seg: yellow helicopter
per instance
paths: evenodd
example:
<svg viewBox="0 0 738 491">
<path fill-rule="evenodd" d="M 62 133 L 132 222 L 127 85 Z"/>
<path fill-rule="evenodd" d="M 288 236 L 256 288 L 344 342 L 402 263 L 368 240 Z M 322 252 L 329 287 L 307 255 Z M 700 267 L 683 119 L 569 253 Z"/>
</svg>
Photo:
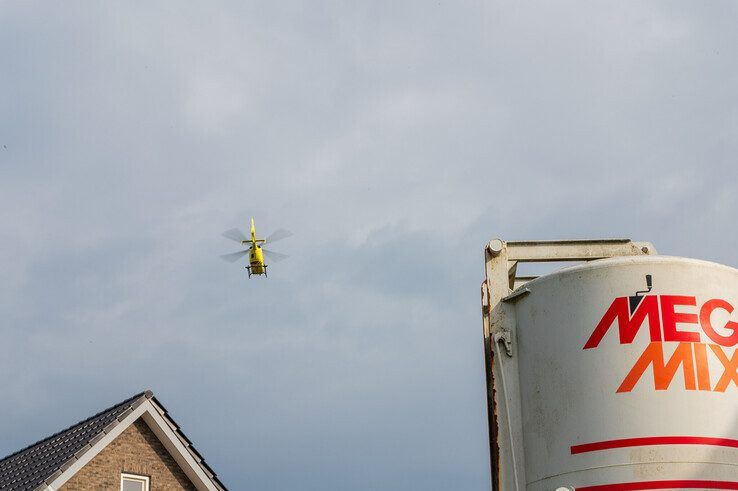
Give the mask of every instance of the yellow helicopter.
<svg viewBox="0 0 738 491">
<path fill-rule="evenodd" d="M 264 239 L 257 239 L 256 232 L 253 218 L 251 218 L 251 229 L 250 227 L 251 238 L 249 239 L 237 228 L 231 229 L 221 234 L 225 237 L 240 243 L 245 246 L 248 245 L 248 249 L 243 250 L 219 256 L 224 260 L 230 262 L 234 262 L 244 256 L 249 255 L 249 264 L 246 268 L 249 274 L 249 278 L 253 275 L 263 275 L 267 278 L 267 269 L 268 265 L 264 263 L 264 255 L 275 262 L 285 259 L 289 256 L 264 249 L 262 246 L 267 243 L 271 243 L 292 236 L 291 232 L 284 229 L 279 229 Z"/>
</svg>

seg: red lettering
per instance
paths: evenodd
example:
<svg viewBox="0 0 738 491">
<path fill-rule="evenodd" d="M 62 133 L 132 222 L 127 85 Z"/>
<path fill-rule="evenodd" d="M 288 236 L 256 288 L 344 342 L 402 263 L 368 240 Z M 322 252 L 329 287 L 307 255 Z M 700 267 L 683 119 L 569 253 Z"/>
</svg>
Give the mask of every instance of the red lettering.
<svg viewBox="0 0 738 491">
<path fill-rule="evenodd" d="M 722 309 L 731 314 L 734 309 L 732 305 L 725 300 L 717 299 L 712 299 L 705 302 L 700 311 L 699 317 L 702 328 L 706 335 L 713 341 L 719 345 L 729 347 L 738 344 L 738 323 L 731 321 L 727 322 L 724 328 L 730 330 L 734 333 L 729 336 L 723 336 L 716 332 L 711 322 L 711 315 L 715 309 Z"/>
<path fill-rule="evenodd" d="M 651 342 L 661 340 L 657 295 L 646 295 L 641 302 L 631 317 L 629 312 L 628 297 L 619 297 L 614 300 L 596 327 L 584 346 L 584 350 L 597 347 L 613 323 L 617 320 L 619 330 L 620 344 L 631 344 L 647 316 L 648 318 Z"/>
<path fill-rule="evenodd" d="M 691 343 L 680 343 L 667 363 L 664 359 L 663 342 L 652 342 L 645 350 L 617 390 L 617 393 L 630 392 L 645 372 L 648 366 L 652 366 L 655 390 L 667 390 L 681 364 L 682 368 L 686 390 L 696 390 L 694 363 Z"/>
<path fill-rule="evenodd" d="M 701 391 L 710 391 L 711 387 L 709 369 L 709 365 L 707 359 L 707 352 L 706 345 L 702 343 L 693 343 L 695 362 L 695 369 L 697 378 L 698 388 Z"/>
<path fill-rule="evenodd" d="M 674 311 L 674 306 L 696 306 L 696 298 L 692 296 L 661 295 L 660 298 L 664 341 L 693 342 L 700 342 L 700 334 L 696 332 L 677 331 L 676 323 L 695 324 L 698 322 L 697 314 L 691 313 L 678 313 Z"/>
<path fill-rule="evenodd" d="M 738 387 L 738 350 L 734 351 L 731 359 L 728 359 L 722 349 L 716 345 L 710 345 L 711 349 L 724 367 L 724 372 L 713 390 L 716 392 L 725 392 L 731 381 Z"/>
</svg>

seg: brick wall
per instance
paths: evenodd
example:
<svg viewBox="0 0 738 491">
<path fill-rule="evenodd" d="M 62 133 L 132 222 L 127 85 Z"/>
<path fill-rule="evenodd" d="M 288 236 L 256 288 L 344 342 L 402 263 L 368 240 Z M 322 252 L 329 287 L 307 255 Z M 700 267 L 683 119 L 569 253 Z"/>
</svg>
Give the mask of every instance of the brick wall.
<svg viewBox="0 0 738 491">
<path fill-rule="evenodd" d="M 138 419 L 114 440 L 59 489 L 63 491 L 120 491 L 121 472 L 149 476 L 151 491 L 195 491 L 195 488 L 148 426 L 142 419 Z"/>
</svg>

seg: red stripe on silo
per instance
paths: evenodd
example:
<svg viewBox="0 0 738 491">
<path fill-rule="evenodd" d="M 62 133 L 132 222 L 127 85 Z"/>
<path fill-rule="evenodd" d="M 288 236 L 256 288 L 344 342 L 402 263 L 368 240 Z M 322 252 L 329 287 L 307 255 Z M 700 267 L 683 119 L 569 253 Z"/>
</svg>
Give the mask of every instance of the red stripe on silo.
<svg viewBox="0 0 738 491">
<path fill-rule="evenodd" d="M 576 487 L 577 491 L 628 491 L 651 490 L 676 489 L 715 489 L 738 490 L 738 482 L 715 481 L 701 480 L 665 480 L 663 481 L 657 481 L 637 482 L 614 484 L 580 487 Z"/>
<path fill-rule="evenodd" d="M 570 450 L 572 454 L 577 454 L 610 449 L 623 448 L 641 446 L 670 445 L 702 445 L 717 446 L 733 448 L 738 448 L 738 440 L 723 438 L 697 437 L 680 436 L 663 436 L 659 437 L 646 437 L 622 439 L 589 443 L 571 446 Z"/>
</svg>

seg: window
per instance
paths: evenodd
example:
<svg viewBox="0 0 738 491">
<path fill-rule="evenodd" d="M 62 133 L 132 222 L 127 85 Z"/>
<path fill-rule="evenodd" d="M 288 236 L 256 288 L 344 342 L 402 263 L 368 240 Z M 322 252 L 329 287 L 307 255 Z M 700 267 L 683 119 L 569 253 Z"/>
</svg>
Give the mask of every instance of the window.
<svg viewBox="0 0 738 491">
<path fill-rule="evenodd" d="M 141 476 L 130 474 L 121 474 L 121 491 L 149 491 L 149 478 L 145 476 Z"/>
</svg>

